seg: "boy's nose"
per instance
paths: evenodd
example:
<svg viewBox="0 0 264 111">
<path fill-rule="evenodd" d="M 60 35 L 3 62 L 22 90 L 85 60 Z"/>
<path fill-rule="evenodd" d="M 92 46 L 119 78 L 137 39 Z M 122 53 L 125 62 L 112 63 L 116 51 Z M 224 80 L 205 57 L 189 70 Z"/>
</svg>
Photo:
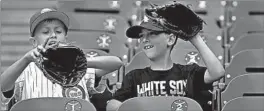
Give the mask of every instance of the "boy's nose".
<svg viewBox="0 0 264 111">
<path fill-rule="evenodd" d="M 55 39 L 57 38 L 56 34 L 53 32 L 50 36 L 50 38 Z"/>
</svg>

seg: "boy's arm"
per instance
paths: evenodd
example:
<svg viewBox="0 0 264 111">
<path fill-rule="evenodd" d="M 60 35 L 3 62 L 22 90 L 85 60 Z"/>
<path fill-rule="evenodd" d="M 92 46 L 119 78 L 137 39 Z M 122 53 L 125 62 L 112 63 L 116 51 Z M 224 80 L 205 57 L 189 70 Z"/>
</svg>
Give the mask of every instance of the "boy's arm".
<svg viewBox="0 0 264 111">
<path fill-rule="evenodd" d="M 37 58 L 41 56 L 41 52 L 45 52 L 45 50 L 42 45 L 40 45 L 28 52 L 21 58 L 13 64 L 7 69 L 2 73 L 0 79 L 1 91 L 4 92 L 11 90 L 14 88 L 15 82 L 24 70 L 28 65 L 30 63 L 37 60 Z"/>
<path fill-rule="evenodd" d="M 23 71 L 28 65 L 30 63 L 29 60 L 27 60 L 25 56 L 24 56 L 13 64 L 1 74 L 0 81 L 1 87 L 1 91 L 4 92 L 8 91 L 13 89 L 16 81 L 20 75 Z"/>
<path fill-rule="evenodd" d="M 204 75 L 204 82 L 207 83 L 211 83 L 219 79 L 224 76 L 225 71 L 222 65 L 215 55 L 214 54 L 204 42 L 199 34 L 198 34 L 189 41 L 194 45 L 201 55 L 205 64 L 207 68 Z"/>
<path fill-rule="evenodd" d="M 115 56 L 99 56 L 97 57 L 87 58 L 88 67 L 90 68 L 94 68 L 96 69 L 95 72 L 97 77 L 100 77 L 119 69 L 123 64 L 121 60 L 119 60 L 121 59 Z"/>
</svg>

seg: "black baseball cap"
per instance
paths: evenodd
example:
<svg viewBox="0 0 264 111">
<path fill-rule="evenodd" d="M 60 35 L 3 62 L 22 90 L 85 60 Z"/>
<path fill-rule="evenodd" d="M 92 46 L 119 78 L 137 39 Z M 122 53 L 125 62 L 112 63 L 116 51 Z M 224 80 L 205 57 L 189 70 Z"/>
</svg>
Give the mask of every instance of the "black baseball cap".
<svg viewBox="0 0 264 111">
<path fill-rule="evenodd" d="M 146 20 L 148 21 L 142 21 L 140 25 L 136 25 L 131 27 L 127 29 L 126 33 L 127 37 L 136 39 L 140 38 L 139 34 L 141 33 L 143 29 L 147 29 L 153 31 L 164 31 L 164 27 L 162 26 L 150 19 Z"/>
<path fill-rule="evenodd" d="M 30 35 L 33 36 L 34 31 L 37 25 L 44 20 L 49 19 L 57 19 L 61 21 L 66 27 L 68 30 L 69 24 L 69 18 L 65 13 L 57 11 L 57 10 L 50 8 L 45 8 L 35 13 L 30 19 Z"/>
</svg>

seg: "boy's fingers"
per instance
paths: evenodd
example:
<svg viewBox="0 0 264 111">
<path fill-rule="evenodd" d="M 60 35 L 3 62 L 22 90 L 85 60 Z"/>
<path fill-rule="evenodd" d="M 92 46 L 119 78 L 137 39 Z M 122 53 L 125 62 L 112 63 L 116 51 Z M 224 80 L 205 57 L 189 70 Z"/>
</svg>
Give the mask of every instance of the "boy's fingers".
<svg viewBox="0 0 264 111">
<path fill-rule="evenodd" d="M 40 57 L 40 55 L 41 55 L 39 51 L 33 51 L 34 56 L 36 57 Z"/>
<path fill-rule="evenodd" d="M 47 50 L 41 45 L 37 46 L 38 53 L 39 52 L 45 52 Z"/>
<path fill-rule="evenodd" d="M 47 38 L 42 46 L 44 48 L 45 48 L 50 38 Z"/>
<path fill-rule="evenodd" d="M 34 53 L 31 53 L 31 55 L 35 61 L 37 58 Z"/>
</svg>

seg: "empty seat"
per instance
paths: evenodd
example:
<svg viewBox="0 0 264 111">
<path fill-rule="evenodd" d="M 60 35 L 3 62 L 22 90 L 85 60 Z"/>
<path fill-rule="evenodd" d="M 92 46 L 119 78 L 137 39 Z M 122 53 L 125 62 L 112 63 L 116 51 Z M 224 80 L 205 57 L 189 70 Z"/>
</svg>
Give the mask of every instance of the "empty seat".
<svg viewBox="0 0 264 111">
<path fill-rule="evenodd" d="M 258 97 L 256 96 L 262 95 L 263 97 L 264 91 L 264 86 L 263 88 L 264 80 L 264 73 L 256 73 L 252 74 L 248 73 L 249 74 L 241 74 L 241 75 L 236 77 L 230 81 L 230 82 L 227 86 L 225 90 L 225 91 L 222 92 L 222 105 L 224 105 L 226 104 L 233 99 L 240 97 L 247 96 L 254 97 L 252 96 Z M 263 107 L 263 104 L 262 105 Z"/>
<path fill-rule="evenodd" d="M 225 83 L 227 84 L 234 78 L 242 74 L 249 73 L 251 73 L 264 72 L 263 68 L 264 68 L 264 49 L 252 49 L 248 50 L 244 50 L 234 55 L 234 56 L 230 64 L 226 69 Z"/>
<path fill-rule="evenodd" d="M 123 102 L 121 106 L 119 107 L 118 111 L 202 111 L 202 109 L 200 105 L 195 101 L 189 98 L 183 97 L 179 97 L 160 96 L 156 97 L 137 97 L 129 99 Z"/>
<path fill-rule="evenodd" d="M 188 63 L 188 60 L 186 60 L 187 54 L 193 52 L 198 53 L 198 50 L 188 41 L 184 41 L 180 39 L 177 42 L 177 43 L 172 51 L 171 55 L 172 59 L 175 63 L 186 64 Z M 218 57 L 220 61 L 222 61 L 223 55 L 223 50 L 221 46 L 221 41 L 218 41 L 216 38 L 212 37 L 212 35 L 208 33 L 204 33 L 201 35 L 205 36 L 204 40 L 207 45 L 216 56 L 217 57 Z M 195 56 L 200 58 L 200 59 L 197 64 L 205 66 L 203 65 L 205 65 L 200 55 Z"/>
<path fill-rule="evenodd" d="M 233 3 L 235 6 L 232 11 L 232 19 L 234 20 L 232 24 L 232 28 L 230 31 L 230 36 L 233 37 L 234 37 L 234 39 L 233 43 L 234 43 L 243 35 L 251 32 L 255 32 L 264 31 L 264 9 L 263 4 L 264 6 L 264 1 L 237 1 L 239 2 L 234 1 Z"/>
<path fill-rule="evenodd" d="M 254 20 L 252 17 L 248 16 L 246 17 L 245 17 L 238 19 L 237 20 L 233 22 L 232 27 L 232 29 L 230 31 L 230 37 L 234 37 L 234 41 L 231 41 L 232 45 L 233 44 L 242 36 L 246 34 L 261 32 L 263 32 L 264 30 L 264 26 L 263 22 L 260 21 L 262 20 Z"/>
<path fill-rule="evenodd" d="M 236 98 L 230 101 L 224 106 L 222 111 L 263 111 L 264 107 L 263 105 L 264 103 L 264 97 L 240 97 Z"/>
<path fill-rule="evenodd" d="M 125 67 L 125 74 L 126 74 L 131 71 L 135 69 L 142 69 L 146 67 L 150 66 L 150 61 L 147 56 L 146 56 L 144 52 L 140 51 L 142 52 L 137 53 L 132 59 L 130 63 Z"/>
<path fill-rule="evenodd" d="M 246 34 L 237 39 L 235 43 L 232 47 L 231 50 L 231 55 L 233 55 L 241 51 L 249 49 L 259 49 L 264 48 L 264 44 L 263 46 L 264 40 L 264 33 L 254 33 L 250 34 Z"/>
<path fill-rule="evenodd" d="M 81 47 L 83 49 L 97 49 L 108 50 L 111 55 L 114 55 L 119 57 L 123 57 L 123 55 L 127 54 L 127 50 L 128 50 L 123 42 L 119 39 L 117 35 L 113 34 L 106 33 L 93 31 L 89 32 L 80 31 L 82 32 L 76 31 L 70 31 L 68 35 L 68 40 L 72 42 L 76 45 Z"/>
<path fill-rule="evenodd" d="M 239 1 L 233 4 L 237 5 L 234 7 L 233 12 L 232 14 L 238 17 L 237 18 L 237 19 L 242 18 L 246 16 L 260 16 L 264 14 L 260 12 L 264 12 L 264 6 L 263 8 L 264 2 L 264 1 Z"/>
</svg>

